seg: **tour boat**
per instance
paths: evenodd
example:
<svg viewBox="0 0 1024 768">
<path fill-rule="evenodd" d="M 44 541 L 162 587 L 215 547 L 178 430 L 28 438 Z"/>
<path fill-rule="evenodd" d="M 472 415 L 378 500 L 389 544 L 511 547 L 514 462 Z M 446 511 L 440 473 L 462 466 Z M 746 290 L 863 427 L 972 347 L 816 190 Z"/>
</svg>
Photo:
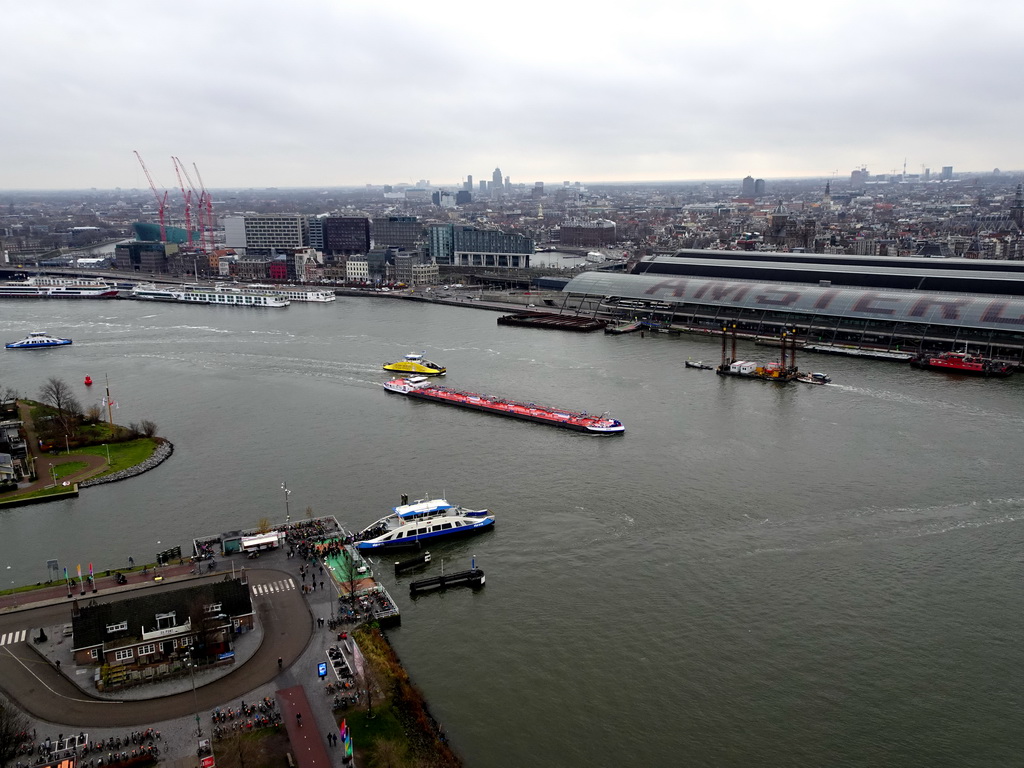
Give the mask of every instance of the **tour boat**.
<svg viewBox="0 0 1024 768">
<path fill-rule="evenodd" d="M 1015 366 L 1006 363 L 1002 363 L 977 355 L 970 355 L 967 350 L 921 355 L 910 360 L 910 366 L 970 375 L 989 377 L 1006 377 L 1013 373 Z"/>
<path fill-rule="evenodd" d="M 6 349 L 37 349 L 70 345 L 72 344 L 72 340 L 51 336 L 45 332 L 32 332 L 25 338 L 19 341 L 5 344 Z"/>
<path fill-rule="evenodd" d="M 392 513 L 369 526 L 357 535 L 356 548 L 365 550 L 413 546 L 424 540 L 478 532 L 493 525 L 495 519 L 487 509 L 473 510 L 450 504 L 445 498 L 435 499 L 426 499 L 394 507 Z"/>
<path fill-rule="evenodd" d="M 384 370 L 425 375 L 445 375 L 446 371 L 446 367 L 425 359 L 423 354 L 406 354 L 403 360 L 391 363 L 386 363 L 382 366 Z"/>
<path fill-rule="evenodd" d="M 594 434 L 621 434 L 626 430 L 621 422 L 606 415 L 595 416 L 586 413 L 552 408 L 469 392 L 460 391 L 432 384 L 423 375 L 413 377 L 392 379 L 383 385 L 386 391 L 411 397 L 495 414 Z"/>
</svg>

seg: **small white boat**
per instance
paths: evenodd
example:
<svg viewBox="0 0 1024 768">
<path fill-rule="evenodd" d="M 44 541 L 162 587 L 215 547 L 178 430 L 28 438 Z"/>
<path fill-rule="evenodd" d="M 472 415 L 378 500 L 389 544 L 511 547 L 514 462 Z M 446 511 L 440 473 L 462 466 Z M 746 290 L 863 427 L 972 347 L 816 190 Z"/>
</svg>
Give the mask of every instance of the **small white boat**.
<svg viewBox="0 0 1024 768">
<path fill-rule="evenodd" d="M 808 372 L 804 373 L 799 373 L 796 378 L 796 380 L 811 384 L 822 385 L 830 383 L 832 379 L 827 374 L 819 372 Z"/>
<path fill-rule="evenodd" d="M 369 526 L 357 535 L 356 549 L 365 550 L 414 546 L 423 540 L 474 532 L 484 529 L 494 524 L 494 516 L 486 509 L 472 510 L 453 505 L 443 498 L 433 499 L 424 499 L 394 507 L 392 513 Z"/>
<path fill-rule="evenodd" d="M 5 344 L 5 348 L 10 349 L 37 349 L 70 345 L 72 344 L 72 340 L 52 336 L 45 332 L 32 332 L 25 338 L 19 341 Z"/>
</svg>

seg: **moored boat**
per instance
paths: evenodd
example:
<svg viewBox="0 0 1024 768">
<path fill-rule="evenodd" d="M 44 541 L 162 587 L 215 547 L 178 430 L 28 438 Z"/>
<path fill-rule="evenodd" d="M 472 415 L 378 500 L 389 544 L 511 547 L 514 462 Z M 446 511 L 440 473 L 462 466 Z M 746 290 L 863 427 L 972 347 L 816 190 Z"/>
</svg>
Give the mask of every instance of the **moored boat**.
<svg viewBox="0 0 1024 768">
<path fill-rule="evenodd" d="M 686 360 L 683 365 L 687 368 L 706 370 L 713 370 L 714 366 L 704 363 L 701 361 L 696 361 Z"/>
<path fill-rule="evenodd" d="M 425 359 L 423 354 L 416 354 L 406 354 L 403 360 L 391 363 L 387 363 L 383 364 L 383 369 L 390 371 L 420 374 L 421 375 L 445 375 L 446 371 L 446 367 Z"/>
<path fill-rule="evenodd" d="M 606 415 L 595 416 L 586 413 L 552 408 L 469 392 L 456 390 L 432 384 L 423 375 L 414 377 L 393 379 L 383 384 L 386 391 L 411 397 L 495 414 L 593 434 L 622 434 L 626 429 L 621 422 Z"/>
<path fill-rule="evenodd" d="M 52 336 L 45 332 L 38 331 L 32 332 L 25 338 L 16 342 L 7 343 L 4 348 L 11 349 L 37 349 L 70 345 L 72 344 L 72 340 Z"/>
<path fill-rule="evenodd" d="M 158 287 L 154 285 L 139 285 L 126 294 L 126 298 L 148 301 L 160 301 L 203 304 L 221 306 L 239 306 L 273 308 L 287 307 L 291 301 L 281 295 L 269 293 L 251 293 L 236 289 L 203 288 L 198 286 Z"/>
<path fill-rule="evenodd" d="M 42 276 L 34 276 L 22 281 L 9 281 L 0 283 L 0 298 L 47 298 L 86 299 L 112 299 L 117 297 L 118 290 L 102 280 L 53 278 Z"/>
<path fill-rule="evenodd" d="M 954 373 L 986 377 L 1006 377 L 1012 374 L 1016 368 L 1011 364 L 999 362 L 979 355 L 972 355 L 966 350 L 921 355 L 910 360 L 911 367 L 938 370 Z"/>
</svg>

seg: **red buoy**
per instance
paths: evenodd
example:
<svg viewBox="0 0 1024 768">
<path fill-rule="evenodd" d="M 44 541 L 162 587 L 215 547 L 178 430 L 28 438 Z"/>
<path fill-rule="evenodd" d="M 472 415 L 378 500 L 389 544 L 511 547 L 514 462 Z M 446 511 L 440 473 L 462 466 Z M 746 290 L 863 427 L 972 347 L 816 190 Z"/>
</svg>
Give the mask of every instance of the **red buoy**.
<svg viewBox="0 0 1024 768">
<path fill-rule="evenodd" d="M 93 381 L 90 376 L 87 375 L 84 380 L 84 384 L 87 386 L 91 386 L 93 383 Z"/>
</svg>

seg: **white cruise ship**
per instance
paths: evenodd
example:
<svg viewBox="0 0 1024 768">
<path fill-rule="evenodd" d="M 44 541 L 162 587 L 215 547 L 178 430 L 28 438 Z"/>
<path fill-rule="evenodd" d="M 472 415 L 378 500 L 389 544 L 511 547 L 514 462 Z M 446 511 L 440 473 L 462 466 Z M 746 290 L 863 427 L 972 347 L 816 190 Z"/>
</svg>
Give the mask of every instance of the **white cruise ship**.
<svg viewBox="0 0 1024 768">
<path fill-rule="evenodd" d="M 300 286 L 253 284 L 242 285 L 231 283 L 229 284 L 218 284 L 218 289 L 239 290 L 246 293 L 266 293 L 281 295 L 290 301 L 322 303 L 336 301 L 337 297 L 333 290 L 320 290 L 307 288 Z"/>
<path fill-rule="evenodd" d="M 275 308 L 288 306 L 290 302 L 284 296 L 274 293 L 253 292 L 251 293 L 231 288 L 204 288 L 197 286 L 160 287 L 153 285 L 139 285 L 124 295 L 128 298 L 147 301 L 160 301 L 225 306 L 242 306 Z"/>
</svg>

